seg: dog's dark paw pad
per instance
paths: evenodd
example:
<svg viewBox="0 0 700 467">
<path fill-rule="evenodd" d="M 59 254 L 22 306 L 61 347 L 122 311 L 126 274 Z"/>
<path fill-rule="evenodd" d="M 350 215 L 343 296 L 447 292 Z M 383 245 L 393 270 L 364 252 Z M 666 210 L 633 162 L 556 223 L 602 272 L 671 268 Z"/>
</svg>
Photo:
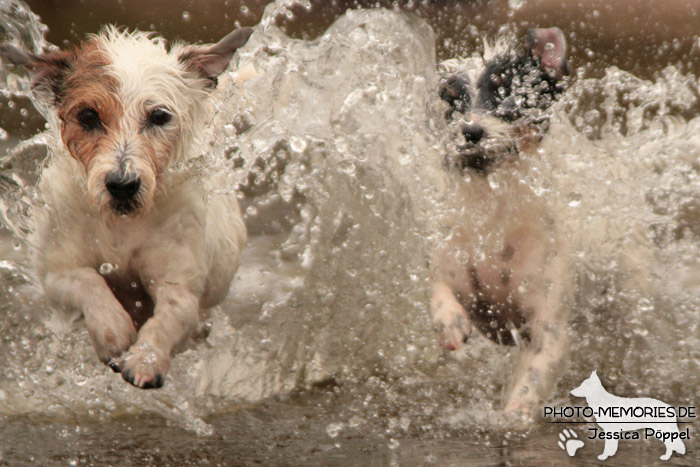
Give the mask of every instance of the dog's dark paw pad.
<svg viewBox="0 0 700 467">
<path fill-rule="evenodd" d="M 154 380 L 145 383 L 142 387 L 144 389 L 157 389 L 162 387 L 164 383 L 164 379 L 161 374 L 157 374 Z"/>
<path fill-rule="evenodd" d="M 130 371 L 129 370 L 125 370 L 121 372 L 122 376 L 123 379 L 133 385 L 134 383 L 134 378 Z"/>
</svg>

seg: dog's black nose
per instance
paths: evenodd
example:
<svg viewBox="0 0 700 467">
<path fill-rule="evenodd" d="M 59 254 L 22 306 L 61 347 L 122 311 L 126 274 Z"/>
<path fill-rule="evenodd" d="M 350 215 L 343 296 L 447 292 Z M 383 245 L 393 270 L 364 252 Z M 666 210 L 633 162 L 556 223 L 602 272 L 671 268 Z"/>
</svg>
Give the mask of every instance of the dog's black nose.
<svg viewBox="0 0 700 467">
<path fill-rule="evenodd" d="M 105 186 L 114 199 L 121 201 L 125 201 L 133 198 L 140 188 L 140 179 L 125 179 L 120 174 L 114 173 L 107 174 L 105 181 Z"/>
<path fill-rule="evenodd" d="M 485 134 L 485 130 L 481 125 L 471 122 L 465 122 L 461 124 L 461 131 L 465 138 L 467 142 L 473 143 L 477 143 L 483 138 Z"/>
</svg>

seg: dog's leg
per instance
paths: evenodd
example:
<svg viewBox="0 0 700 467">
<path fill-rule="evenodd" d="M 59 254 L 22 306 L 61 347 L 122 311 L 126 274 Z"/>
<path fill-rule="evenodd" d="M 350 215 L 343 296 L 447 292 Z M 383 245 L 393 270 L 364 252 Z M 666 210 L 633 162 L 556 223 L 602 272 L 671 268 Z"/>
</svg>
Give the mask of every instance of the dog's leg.
<svg viewBox="0 0 700 467">
<path fill-rule="evenodd" d="M 443 282 L 435 282 L 433 285 L 433 293 L 431 301 L 431 310 L 432 320 L 438 336 L 438 340 L 441 347 L 447 350 L 455 350 L 461 348 L 471 334 L 471 324 L 469 320 L 467 312 L 457 299 L 451 288 Z"/>
<path fill-rule="evenodd" d="M 664 454 L 660 456 L 660 460 L 664 460 L 665 461 L 669 459 L 674 451 L 673 449 L 672 442 L 668 441 L 664 443 L 666 450 Z"/>
<path fill-rule="evenodd" d="M 566 271 L 563 261 L 556 259 L 549 265 L 546 277 L 552 278 L 545 286 L 547 290 L 531 294 L 522 300 L 524 307 L 534 309 L 533 319 L 531 323 L 531 342 L 521 352 L 514 379 L 506 399 L 505 411 L 519 411 L 526 415 L 531 415 L 538 404 L 548 396 L 559 377 L 568 353 L 568 340 L 565 327 L 568 315 L 565 305 L 562 301 L 566 283 Z"/>
<path fill-rule="evenodd" d="M 618 439 L 609 439 L 605 438 L 604 450 L 602 454 L 598 456 L 599 461 L 605 460 L 613 455 L 617 452 L 618 444 Z"/>
<path fill-rule="evenodd" d="M 196 294 L 190 292 L 184 282 L 174 281 L 170 279 L 160 281 L 152 287 L 155 304 L 154 316 L 145 323 L 139 332 L 137 341 L 125 355 L 121 367 L 122 376 L 127 381 L 140 388 L 158 388 L 162 386 L 170 364 L 171 354 L 175 346 L 186 338 L 195 329 L 199 315 L 199 300 Z"/>
<path fill-rule="evenodd" d="M 110 364 L 110 360 L 117 358 L 136 341 L 137 332 L 131 318 L 115 297 L 102 276 L 92 268 L 81 268 L 61 273 L 52 272 L 47 274 L 43 280 L 46 296 L 53 302 L 63 307 L 77 309 L 81 311 L 86 321 L 88 331 L 99 358 L 103 363 Z"/>
</svg>

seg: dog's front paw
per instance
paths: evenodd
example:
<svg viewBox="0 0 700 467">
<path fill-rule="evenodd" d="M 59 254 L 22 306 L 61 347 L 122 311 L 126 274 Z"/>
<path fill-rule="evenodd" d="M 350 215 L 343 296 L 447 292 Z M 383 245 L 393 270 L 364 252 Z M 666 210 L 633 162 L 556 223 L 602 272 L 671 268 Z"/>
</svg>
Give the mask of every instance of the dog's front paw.
<svg viewBox="0 0 700 467">
<path fill-rule="evenodd" d="M 535 415 L 540 399 L 534 390 L 532 390 L 528 387 L 524 386 L 517 390 L 512 392 L 506 401 L 504 409 L 505 412 L 527 419 L 531 419 Z"/>
<path fill-rule="evenodd" d="M 471 333 L 471 325 L 465 313 L 459 308 L 455 307 L 451 308 L 443 306 L 436 311 L 433 317 L 433 322 L 437 335 L 439 344 L 443 349 L 450 350 L 455 350 L 461 348 L 468 339 Z"/>
<path fill-rule="evenodd" d="M 440 322 L 435 324 L 439 344 L 443 349 L 452 351 L 461 348 L 468 339 L 470 334 L 470 326 L 468 321 L 464 317 L 460 317 L 448 323 Z"/>
<path fill-rule="evenodd" d="M 124 380 L 137 387 L 144 389 L 158 388 L 162 387 L 170 364 L 170 356 L 154 350 L 149 344 L 144 342 L 135 345 L 130 348 L 128 352 L 115 362 L 118 371 L 120 371 Z"/>
<path fill-rule="evenodd" d="M 88 320 L 88 331 L 100 361 L 111 366 L 113 361 L 130 348 L 137 338 L 137 331 L 131 319 L 127 313 L 120 310 L 122 313 L 113 313 L 109 315 L 109 319 L 104 319 L 98 323 L 93 323 Z"/>
<path fill-rule="evenodd" d="M 439 344 L 443 349 L 450 350 L 455 350 L 461 348 L 471 334 L 471 324 L 466 312 L 462 306 L 457 300 L 451 289 L 446 285 L 442 283 L 437 283 L 433 285 L 434 289 L 430 307 L 434 328 L 437 334 Z"/>
</svg>

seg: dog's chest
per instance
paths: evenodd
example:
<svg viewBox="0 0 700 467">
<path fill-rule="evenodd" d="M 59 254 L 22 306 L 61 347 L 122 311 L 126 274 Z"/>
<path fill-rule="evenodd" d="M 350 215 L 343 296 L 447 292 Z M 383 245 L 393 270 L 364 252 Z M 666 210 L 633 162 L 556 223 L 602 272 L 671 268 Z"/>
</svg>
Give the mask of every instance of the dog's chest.
<svg viewBox="0 0 700 467">
<path fill-rule="evenodd" d="M 450 234 L 447 249 L 453 269 L 449 282 L 453 290 L 469 294 L 479 283 L 482 294 L 492 300 L 505 300 L 524 281 L 541 268 L 550 248 L 548 239 L 553 237 L 553 226 L 544 200 L 536 195 L 528 185 L 522 182 L 523 178 L 519 172 L 504 172 L 499 178 L 472 176 L 471 180 L 457 180 L 452 199 L 455 204 L 444 219 Z"/>
<path fill-rule="evenodd" d="M 120 265 L 127 266 L 131 259 L 153 232 L 139 221 L 130 221 L 128 222 L 96 222 L 95 228 L 92 235 L 88 236 L 85 241 L 89 241 L 91 237 L 93 244 L 91 249 L 99 260 L 119 266 Z"/>
<path fill-rule="evenodd" d="M 526 227 L 530 230 L 540 228 L 546 215 L 542 201 L 536 196 L 528 185 L 522 182 L 523 176 L 517 171 L 500 170 L 495 173 L 485 176 L 472 173 L 468 179 L 455 181 L 452 212 L 455 216 L 451 220 L 452 228 L 459 243 L 474 250 L 480 250 L 487 254 L 502 251 L 504 244 L 513 233 Z"/>
</svg>

